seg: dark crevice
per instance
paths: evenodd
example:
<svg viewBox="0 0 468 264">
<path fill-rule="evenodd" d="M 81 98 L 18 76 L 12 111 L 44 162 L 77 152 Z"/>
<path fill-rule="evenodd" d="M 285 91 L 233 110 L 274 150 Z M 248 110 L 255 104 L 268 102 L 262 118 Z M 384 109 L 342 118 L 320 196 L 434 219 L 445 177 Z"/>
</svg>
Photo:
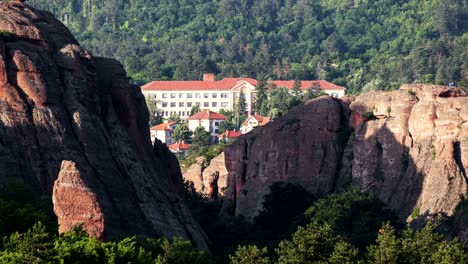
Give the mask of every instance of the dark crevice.
<svg viewBox="0 0 468 264">
<path fill-rule="evenodd" d="M 454 152 L 454 156 L 455 160 L 467 183 L 468 185 L 468 180 L 465 168 L 463 162 L 462 156 L 461 145 L 459 141 L 457 141 L 453 143 Z"/>
</svg>

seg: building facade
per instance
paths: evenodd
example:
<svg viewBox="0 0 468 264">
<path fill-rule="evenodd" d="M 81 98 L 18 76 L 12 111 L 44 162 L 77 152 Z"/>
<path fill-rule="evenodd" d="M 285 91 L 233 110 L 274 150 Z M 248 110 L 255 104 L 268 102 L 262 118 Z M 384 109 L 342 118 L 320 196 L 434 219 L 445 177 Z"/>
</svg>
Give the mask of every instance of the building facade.
<svg viewBox="0 0 468 264">
<path fill-rule="evenodd" d="M 270 120 L 270 118 L 268 117 L 264 117 L 257 115 L 253 115 L 249 117 L 248 117 L 246 121 L 245 120 L 240 128 L 241 133 L 244 134 L 248 133 L 256 127 L 259 126 L 263 126 L 267 124 Z"/>
<path fill-rule="evenodd" d="M 208 109 L 212 111 L 218 112 L 222 109 L 233 111 L 241 93 L 244 94 L 248 113 L 252 113 L 252 107 L 255 100 L 257 80 L 249 78 L 226 78 L 216 81 L 214 74 L 204 74 L 203 81 L 154 81 L 141 87 L 143 94 L 148 97 L 157 100 L 162 117 L 167 118 L 175 114 L 179 115 L 183 119 L 187 119 L 190 115 L 190 111 L 192 107 L 198 104 L 201 109 Z M 324 92 L 335 97 L 342 97 L 345 93 L 345 88 L 320 79 L 319 81 L 301 81 L 301 88 L 304 92 L 311 88 L 319 88 Z M 295 82 L 293 81 L 268 81 L 269 87 L 284 87 L 292 91 Z"/>
<path fill-rule="evenodd" d="M 155 139 L 159 139 L 162 143 L 169 145 L 173 143 L 172 134 L 173 131 L 178 124 L 178 122 L 167 122 L 154 126 L 150 128 L 150 134 L 152 142 L 154 143 Z"/>
<path fill-rule="evenodd" d="M 227 117 L 221 114 L 208 110 L 204 110 L 188 118 L 188 126 L 189 130 L 194 132 L 198 127 L 202 127 L 209 132 L 212 139 L 212 142 L 216 142 L 218 139 L 219 131 L 219 127 L 221 123 L 226 121 Z"/>
</svg>

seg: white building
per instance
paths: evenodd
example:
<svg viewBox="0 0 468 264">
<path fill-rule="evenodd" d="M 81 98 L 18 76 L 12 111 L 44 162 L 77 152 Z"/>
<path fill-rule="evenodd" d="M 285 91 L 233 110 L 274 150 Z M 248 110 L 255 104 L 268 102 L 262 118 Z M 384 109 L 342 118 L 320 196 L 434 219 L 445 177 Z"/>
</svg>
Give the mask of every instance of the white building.
<svg viewBox="0 0 468 264">
<path fill-rule="evenodd" d="M 198 127 L 202 126 L 205 130 L 209 132 L 211 136 L 213 141 L 218 138 L 219 132 L 219 127 L 221 123 L 226 121 L 227 117 L 221 114 L 208 110 L 204 110 L 192 116 L 188 117 L 188 126 L 189 130 L 194 132 Z"/>
<path fill-rule="evenodd" d="M 187 144 L 184 142 L 176 142 L 168 146 L 169 150 L 180 158 L 185 158 L 189 155 L 189 151 L 191 146 L 191 144 Z"/>
<path fill-rule="evenodd" d="M 167 118 L 174 114 L 178 115 L 183 119 L 189 118 L 191 107 L 197 104 L 203 109 L 209 109 L 213 111 L 218 112 L 222 109 L 233 111 L 241 91 L 244 95 L 246 100 L 248 113 L 252 113 L 252 105 L 255 99 L 257 81 L 250 78 L 225 78 L 216 82 L 214 74 L 208 73 L 203 75 L 203 81 L 154 81 L 141 87 L 143 94 L 158 101 L 158 107 L 161 111 L 163 117 Z M 345 88 L 323 80 L 316 81 L 301 81 L 301 89 L 304 91 L 314 87 L 322 89 L 326 93 L 335 97 L 342 97 L 345 93 Z M 289 81 L 268 81 L 269 87 L 284 87 L 292 91 L 294 84 L 294 80 Z"/>
<path fill-rule="evenodd" d="M 241 127 L 240 128 L 241 133 L 244 134 L 249 132 L 258 126 L 263 126 L 267 124 L 270 120 L 270 118 L 268 117 L 264 117 L 257 115 L 252 115 L 245 121 L 243 123 Z"/>
<path fill-rule="evenodd" d="M 155 138 L 159 139 L 160 141 L 169 145 L 173 143 L 172 134 L 173 131 L 178 124 L 177 122 L 166 122 L 168 123 L 164 123 L 151 127 L 150 130 L 150 134 L 152 142 L 154 142 Z"/>
</svg>

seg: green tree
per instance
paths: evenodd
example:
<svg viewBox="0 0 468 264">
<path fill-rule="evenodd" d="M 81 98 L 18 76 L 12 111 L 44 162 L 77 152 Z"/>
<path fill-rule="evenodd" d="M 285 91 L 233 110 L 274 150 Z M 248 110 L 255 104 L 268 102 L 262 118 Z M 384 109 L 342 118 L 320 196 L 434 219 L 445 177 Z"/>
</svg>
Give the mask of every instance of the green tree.
<svg viewBox="0 0 468 264">
<path fill-rule="evenodd" d="M 195 129 L 195 130 L 193 134 L 192 143 L 192 151 L 196 153 L 201 153 L 208 148 L 211 144 L 211 136 L 209 132 L 205 130 L 205 128 L 201 126 L 200 126 Z"/>
<path fill-rule="evenodd" d="M 239 94 L 239 96 L 235 109 L 236 127 L 239 128 L 241 124 L 243 119 L 245 119 L 245 117 L 247 110 L 247 104 L 245 96 L 245 94 L 241 91 Z"/>
<path fill-rule="evenodd" d="M 383 222 L 391 221 L 392 225 L 397 225 L 398 221 L 396 216 L 374 195 L 370 193 L 363 193 L 357 190 L 352 190 L 341 193 L 329 195 L 319 200 L 305 212 L 306 222 L 315 221 L 321 224 L 327 224 L 331 226 L 335 234 L 349 237 L 351 243 L 363 253 L 365 252 L 367 246 L 375 241 L 378 231 L 381 227 Z"/>
<path fill-rule="evenodd" d="M 170 121 L 175 122 L 180 122 L 181 120 L 179 115 L 175 113 L 173 114 L 169 117 L 169 119 Z"/>
<path fill-rule="evenodd" d="M 225 121 L 220 123 L 219 128 L 219 133 L 221 134 L 225 132 L 226 131 L 236 129 L 234 112 L 228 110 L 222 109 L 218 112 L 221 114 L 227 117 L 227 120 Z"/>
<path fill-rule="evenodd" d="M 55 254 L 53 250 L 53 238 L 46 230 L 45 226 L 39 222 L 25 233 L 14 233 L 7 238 L 4 239 L 2 248 L 3 250 L 0 254 L 0 263 L 50 263 L 53 259 Z"/>
<path fill-rule="evenodd" d="M 350 245 L 341 237 L 333 235 L 332 228 L 328 225 L 319 225 L 316 223 L 311 223 L 304 227 L 299 227 L 297 231 L 292 235 L 292 240 L 286 240 L 281 242 L 276 250 L 278 257 L 278 263 L 282 264 L 295 263 L 293 264 L 304 263 L 327 263 L 332 259 L 335 261 L 343 259 L 351 259 L 351 263 L 357 263 L 357 250 Z"/>
<path fill-rule="evenodd" d="M 213 259 L 206 251 L 195 249 L 192 245 L 190 241 L 185 240 L 178 238 L 174 238 L 172 242 L 166 238 L 162 238 L 159 242 L 162 251 L 157 257 L 154 264 L 178 264 L 187 263 L 196 264 L 207 264 L 214 263 Z"/>
<path fill-rule="evenodd" d="M 161 115 L 160 109 L 158 107 L 158 100 L 149 96 L 145 96 L 145 99 L 149 114 L 149 123 L 150 127 L 163 123 L 163 119 Z"/>
<path fill-rule="evenodd" d="M 237 251 L 236 249 L 235 255 L 231 255 L 229 256 L 230 260 L 230 264 L 269 264 L 271 263 L 270 258 L 266 256 L 267 254 L 267 249 L 265 248 L 260 249 L 255 245 L 251 245 L 247 246 L 238 246 Z"/>
<path fill-rule="evenodd" d="M 302 85 L 300 80 L 298 79 L 300 78 L 296 78 L 294 82 L 292 91 L 294 96 L 300 100 L 302 99 L 302 88 L 301 90 Z"/>
<path fill-rule="evenodd" d="M 192 133 L 188 128 L 186 124 L 180 124 L 176 126 L 173 132 L 172 136 L 176 142 L 180 142 L 183 141 L 189 143 L 191 142 L 191 139 Z"/>
<path fill-rule="evenodd" d="M 269 107 L 270 110 L 269 115 L 272 119 L 274 119 L 285 114 L 286 114 L 289 109 L 290 104 L 289 106 L 291 96 L 287 89 L 283 87 L 279 87 L 279 88 L 274 89 L 270 92 Z"/>
<path fill-rule="evenodd" d="M 378 244 L 370 246 L 367 258 L 369 263 L 382 264 L 395 264 L 400 263 L 401 259 L 400 251 L 401 247 L 401 243 L 396 236 L 394 228 L 387 223 L 379 230 L 379 234 L 376 241 Z"/>
<path fill-rule="evenodd" d="M 193 105 L 190 111 L 190 114 L 191 116 L 199 112 L 200 112 L 200 105 L 197 103 Z"/>
<path fill-rule="evenodd" d="M 255 112 L 260 115 L 265 117 L 268 113 L 268 108 L 267 110 L 268 102 L 268 96 L 266 88 L 267 84 L 265 79 L 262 75 L 259 80 L 256 87 L 257 92 L 256 96 L 255 107 Z"/>
</svg>

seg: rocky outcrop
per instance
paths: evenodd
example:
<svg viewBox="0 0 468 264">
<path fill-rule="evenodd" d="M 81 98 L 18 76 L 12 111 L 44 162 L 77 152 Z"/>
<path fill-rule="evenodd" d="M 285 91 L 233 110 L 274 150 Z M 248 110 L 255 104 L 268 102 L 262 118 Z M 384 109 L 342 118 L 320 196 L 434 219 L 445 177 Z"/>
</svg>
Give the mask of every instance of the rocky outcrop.
<svg viewBox="0 0 468 264">
<path fill-rule="evenodd" d="M 69 161 L 63 161 L 59 175 L 54 185 L 53 197 L 54 211 L 60 221 L 59 230 L 60 233 L 66 232 L 80 225 L 90 235 L 99 239 L 103 239 L 105 223 L 102 208 L 102 201 L 101 204 L 95 194 L 88 187 L 81 177 L 81 173 L 75 162 Z"/>
<path fill-rule="evenodd" d="M 203 171 L 206 166 L 207 161 L 205 157 L 204 156 L 200 156 L 195 159 L 195 163 L 193 164 L 185 170 L 183 171 L 183 175 L 184 181 L 185 181 L 193 183 L 193 186 L 196 192 L 201 193 L 203 193 L 204 188 L 203 175 Z"/>
<path fill-rule="evenodd" d="M 219 195 L 224 196 L 227 184 L 228 173 L 225 164 L 225 157 L 223 152 L 216 157 L 209 161 L 209 165 L 206 165 L 208 162 L 205 157 L 197 157 L 195 163 L 191 165 L 188 169 L 183 172 L 183 176 L 184 180 L 193 183 L 193 186 L 196 192 L 203 195 L 213 199 L 217 198 Z"/>
<path fill-rule="evenodd" d="M 415 212 L 425 215 L 440 213 L 451 215 L 463 196 L 468 194 L 466 172 L 468 161 L 468 98 L 462 90 L 443 86 L 427 85 L 403 85 L 400 90 L 388 92 L 372 92 L 339 100 L 326 97 L 317 98 L 293 109 L 285 116 L 244 136 L 225 150 L 226 164 L 229 174 L 225 208 L 234 207 L 237 215 L 253 217 L 261 210 L 263 196 L 268 193 L 270 184 L 279 181 L 297 183 L 314 193 L 329 193 L 353 186 L 365 191 L 375 192 L 384 202 L 404 219 L 411 220 L 410 215 Z"/>
<path fill-rule="evenodd" d="M 346 118 L 340 102 L 329 97 L 321 97 L 294 108 L 286 115 L 260 128 L 256 129 L 242 137 L 225 149 L 226 166 L 229 173 L 228 185 L 225 208 L 231 208 L 230 203 L 235 203 L 235 213 L 250 218 L 256 215 L 262 208 L 263 196 L 269 192 L 269 187 L 276 182 L 292 182 L 303 186 L 312 193 L 328 193 L 334 190 L 335 180 L 343 150 L 340 137 L 345 136 Z"/>
<path fill-rule="evenodd" d="M 153 149 L 150 143 L 147 108 L 139 87 L 129 84 L 123 67 L 115 60 L 95 57 L 80 46 L 67 29 L 49 13 L 38 11 L 21 2 L 0 3 L 0 31 L 12 32 L 16 36 L 5 38 L 0 37 L 0 184 L 6 182 L 11 178 L 24 180 L 44 194 L 54 194 L 54 207 L 62 231 L 66 231 L 74 225 L 83 222 L 85 229 L 92 235 L 106 239 L 128 235 L 181 237 L 191 239 L 199 246 L 206 247 L 204 233 L 192 217 L 180 196 L 182 177 L 175 157 L 157 141 Z"/>
<path fill-rule="evenodd" d="M 203 171 L 202 178 L 203 176 L 203 183 L 204 187 L 203 192 L 208 195 L 208 197 L 214 198 L 220 195 L 224 197 L 227 184 L 227 180 L 228 174 L 225 164 L 225 156 L 223 152 L 211 160 L 209 164 Z"/>
</svg>

